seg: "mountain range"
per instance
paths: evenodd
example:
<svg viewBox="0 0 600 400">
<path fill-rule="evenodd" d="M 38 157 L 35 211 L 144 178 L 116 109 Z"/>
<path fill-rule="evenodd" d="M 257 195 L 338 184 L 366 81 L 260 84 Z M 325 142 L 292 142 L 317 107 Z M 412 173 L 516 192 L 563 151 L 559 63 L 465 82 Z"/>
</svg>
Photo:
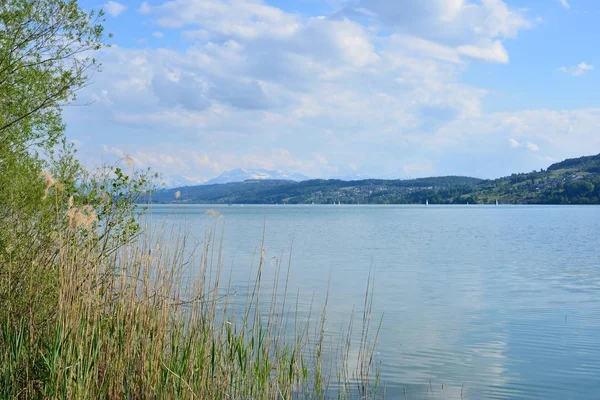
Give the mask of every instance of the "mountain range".
<svg viewBox="0 0 600 400">
<path fill-rule="evenodd" d="M 304 175 L 296 173 L 292 173 L 281 170 L 251 169 L 245 169 L 237 168 L 223 173 L 217 177 L 210 180 L 204 183 L 205 185 L 220 184 L 224 184 L 236 182 L 242 182 L 248 180 L 283 180 L 300 182 L 299 181 L 309 180 L 310 178 Z"/>
<path fill-rule="evenodd" d="M 194 178 L 181 175 L 169 175 L 162 177 L 162 184 L 167 188 L 174 188 L 199 185 L 204 183 L 202 181 Z"/>
<path fill-rule="evenodd" d="M 294 173 L 282 170 L 252 169 L 245 169 L 239 168 L 224 172 L 220 175 L 205 182 L 194 178 L 181 175 L 171 175 L 163 177 L 163 186 L 170 189 L 193 186 L 202 185 L 223 184 L 239 182 L 243 182 L 247 180 L 278 180 L 299 182 L 312 179 L 307 176 L 298 173 Z M 350 181 L 361 180 L 370 178 L 369 176 L 358 174 L 350 174 L 331 177 L 331 179 L 336 179 L 344 181 Z"/>
<path fill-rule="evenodd" d="M 490 180 L 459 176 L 451 176 L 401 180 L 366 179 L 350 181 L 317 179 L 300 181 L 267 179 L 253 179 L 222 184 L 216 183 L 161 190 L 152 194 L 152 201 L 160 203 L 248 204 L 330 204 L 334 203 L 355 204 L 423 204 L 427 201 L 431 204 L 493 204 L 497 201 L 506 204 L 600 204 L 600 153 L 599 155 L 568 159 L 550 166 L 545 170 L 513 174 L 509 176 Z M 180 192 L 176 199 L 175 192 Z"/>
</svg>

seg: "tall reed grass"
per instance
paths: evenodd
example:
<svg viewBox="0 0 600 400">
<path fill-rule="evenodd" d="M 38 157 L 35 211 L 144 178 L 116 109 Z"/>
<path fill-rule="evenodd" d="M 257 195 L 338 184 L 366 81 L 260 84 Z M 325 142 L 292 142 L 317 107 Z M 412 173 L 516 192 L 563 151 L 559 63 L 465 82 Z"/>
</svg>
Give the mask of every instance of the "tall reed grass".
<svg viewBox="0 0 600 400">
<path fill-rule="evenodd" d="M 215 226 L 198 245 L 182 230 L 166 230 L 148 226 L 138 239 L 109 254 L 71 226 L 56 233 L 57 305 L 52 323 L 34 327 L 28 318 L 0 321 L 0 398 L 181 398 L 188 399 L 373 398 L 383 395 L 373 355 L 380 326 L 371 327 L 372 281 L 368 279 L 362 312 L 357 319 L 352 314 L 343 333 L 334 339 L 326 334 L 327 304 L 312 304 L 307 316 L 299 311 L 300 292 L 292 293 L 288 266 L 278 261 L 273 279 L 264 280 L 265 256 L 264 237 L 246 293 L 242 296 L 232 289 L 231 276 L 225 273 L 221 226 L 216 218 Z"/>
</svg>

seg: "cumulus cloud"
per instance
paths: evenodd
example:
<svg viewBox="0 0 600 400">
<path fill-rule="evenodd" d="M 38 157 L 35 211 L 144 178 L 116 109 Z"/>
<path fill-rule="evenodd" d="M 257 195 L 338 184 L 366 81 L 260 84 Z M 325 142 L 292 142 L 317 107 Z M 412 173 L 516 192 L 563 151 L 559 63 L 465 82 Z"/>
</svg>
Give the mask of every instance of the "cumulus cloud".
<svg viewBox="0 0 600 400">
<path fill-rule="evenodd" d="M 110 15 L 114 17 L 118 16 L 127 10 L 127 6 L 124 5 L 120 3 L 111 0 L 109 1 L 103 5 L 104 10 Z"/>
<path fill-rule="evenodd" d="M 478 3 L 465 0 L 433 0 L 425 2 L 403 2 L 383 0 L 359 0 L 356 4 L 343 10 L 342 15 L 352 16 L 360 14 L 402 33 L 420 37 L 420 44 L 426 52 L 434 52 L 448 60 L 456 60 L 458 56 L 463 56 L 495 63 L 509 63 L 509 56 L 502 43 L 503 40 L 516 37 L 519 31 L 533 27 L 533 23 L 527 18 L 522 10 L 509 8 L 502 0 L 485 0 Z"/>
<path fill-rule="evenodd" d="M 600 111 L 592 109 L 577 112 L 541 110 L 507 113 L 487 113 L 482 105 L 488 91 L 464 82 L 463 75 L 474 62 L 508 63 L 509 55 L 503 44 L 521 31 L 532 27 L 524 11 L 508 7 L 502 0 L 406 2 L 375 0 L 360 0 L 328 17 L 312 17 L 289 13 L 258 0 L 173 0 L 142 4 L 138 11 L 172 38 L 183 38 L 174 49 L 145 47 L 136 49 L 113 46 L 97 56 L 103 64 L 103 72 L 94 76 L 94 83 L 82 91 L 79 97 L 97 100 L 91 108 L 65 110 L 70 132 L 86 132 L 73 137 L 86 142 L 79 153 L 94 158 L 100 145 L 132 154 L 138 163 L 169 173 L 201 180 L 236 167 L 284 169 L 314 177 L 326 177 L 339 170 L 377 176 L 417 176 L 431 173 L 472 174 L 471 165 L 461 165 L 456 159 L 481 159 L 480 177 L 496 173 L 488 160 L 527 152 L 505 152 L 508 145 L 537 153 L 530 160 L 537 169 L 548 163 L 537 156 L 557 159 L 582 154 L 600 143 L 595 127 L 600 124 Z"/>
<path fill-rule="evenodd" d="M 153 6 L 144 1 L 139 9 L 139 13 L 155 16 L 157 25 L 167 28 L 182 28 L 188 26 L 202 26 L 214 35 L 226 36 L 247 39 L 254 39 L 267 36 L 273 37 L 293 35 L 300 26 L 300 19 L 277 8 L 266 5 L 259 1 L 253 0 L 223 0 L 207 2 L 203 0 L 172 0 Z"/>
<path fill-rule="evenodd" d="M 571 67 L 564 66 L 559 68 L 558 71 L 562 72 L 567 73 L 575 77 L 576 77 L 584 75 L 589 71 L 593 70 L 594 68 L 593 66 L 584 62 L 581 62 L 575 66 L 571 66 Z"/>
<path fill-rule="evenodd" d="M 406 2 L 383 0 L 359 0 L 356 4 L 345 9 L 346 13 L 350 11 L 376 19 L 386 25 L 394 27 L 402 31 L 409 31 L 424 37 L 452 44 L 465 44 L 482 39 L 487 40 L 507 38 L 514 38 L 520 30 L 532 27 L 532 23 L 524 14 L 522 10 L 509 8 L 502 0 L 484 0 L 480 2 L 474 2 L 466 0 L 432 0 L 424 2 Z"/>
<path fill-rule="evenodd" d="M 152 36 L 158 39 L 160 39 L 164 38 L 164 33 L 163 33 L 159 31 L 154 31 L 152 34 Z"/>
</svg>

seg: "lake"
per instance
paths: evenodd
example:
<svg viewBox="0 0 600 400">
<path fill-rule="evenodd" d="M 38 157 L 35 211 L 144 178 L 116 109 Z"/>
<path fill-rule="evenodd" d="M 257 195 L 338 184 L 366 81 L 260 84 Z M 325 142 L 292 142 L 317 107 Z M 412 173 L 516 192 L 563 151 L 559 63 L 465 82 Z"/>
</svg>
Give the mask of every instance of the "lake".
<svg viewBox="0 0 600 400">
<path fill-rule="evenodd" d="M 186 225 L 198 239 L 215 224 L 215 217 L 207 214 L 207 210 L 215 210 L 222 214 L 225 227 L 224 242 L 224 265 L 233 266 L 232 286 L 244 287 L 252 261 L 256 264 L 263 233 L 265 238 L 266 273 L 283 258 L 285 267 L 293 244 L 289 292 L 301 294 L 300 308 L 308 308 L 313 295 L 317 304 L 322 304 L 328 289 L 327 327 L 335 333 L 347 322 L 354 306 L 361 309 L 370 271 L 374 279 L 373 315 L 375 326 L 383 319 L 376 353 L 387 398 L 432 399 L 594 399 L 600 396 L 600 206 L 566 206 L 255 206 L 153 205 L 150 210 L 153 220 L 167 218 Z"/>
</svg>

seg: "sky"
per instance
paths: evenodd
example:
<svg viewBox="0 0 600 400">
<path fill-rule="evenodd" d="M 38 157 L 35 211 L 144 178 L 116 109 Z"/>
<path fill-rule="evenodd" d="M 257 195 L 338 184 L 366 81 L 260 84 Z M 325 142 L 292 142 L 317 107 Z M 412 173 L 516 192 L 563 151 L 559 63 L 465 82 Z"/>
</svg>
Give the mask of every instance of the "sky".
<svg viewBox="0 0 600 400">
<path fill-rule="evenodd" d="M 65 108 L 67 134 L 88 166 L 132 155 L 137 167 L 161 172 L 166 180 L 183 178 L 200 183 L 233 168 L 261 168 L 294 172 L 317 178 L 354 175 L 401 179 L 440 175 L 464 175 L 491 178 L 539 169 L 566 158 L 600 153 L 600 54 L 596 49 L 600 34 L 600 4 L 595 0 L 248 0 L 79 0 L 85 10 L 105 10 L 110 47 L 95 54 L 103 67 L 91 76 L 90 84 L 80 91 L 76 106 Z"/>
</svg>

